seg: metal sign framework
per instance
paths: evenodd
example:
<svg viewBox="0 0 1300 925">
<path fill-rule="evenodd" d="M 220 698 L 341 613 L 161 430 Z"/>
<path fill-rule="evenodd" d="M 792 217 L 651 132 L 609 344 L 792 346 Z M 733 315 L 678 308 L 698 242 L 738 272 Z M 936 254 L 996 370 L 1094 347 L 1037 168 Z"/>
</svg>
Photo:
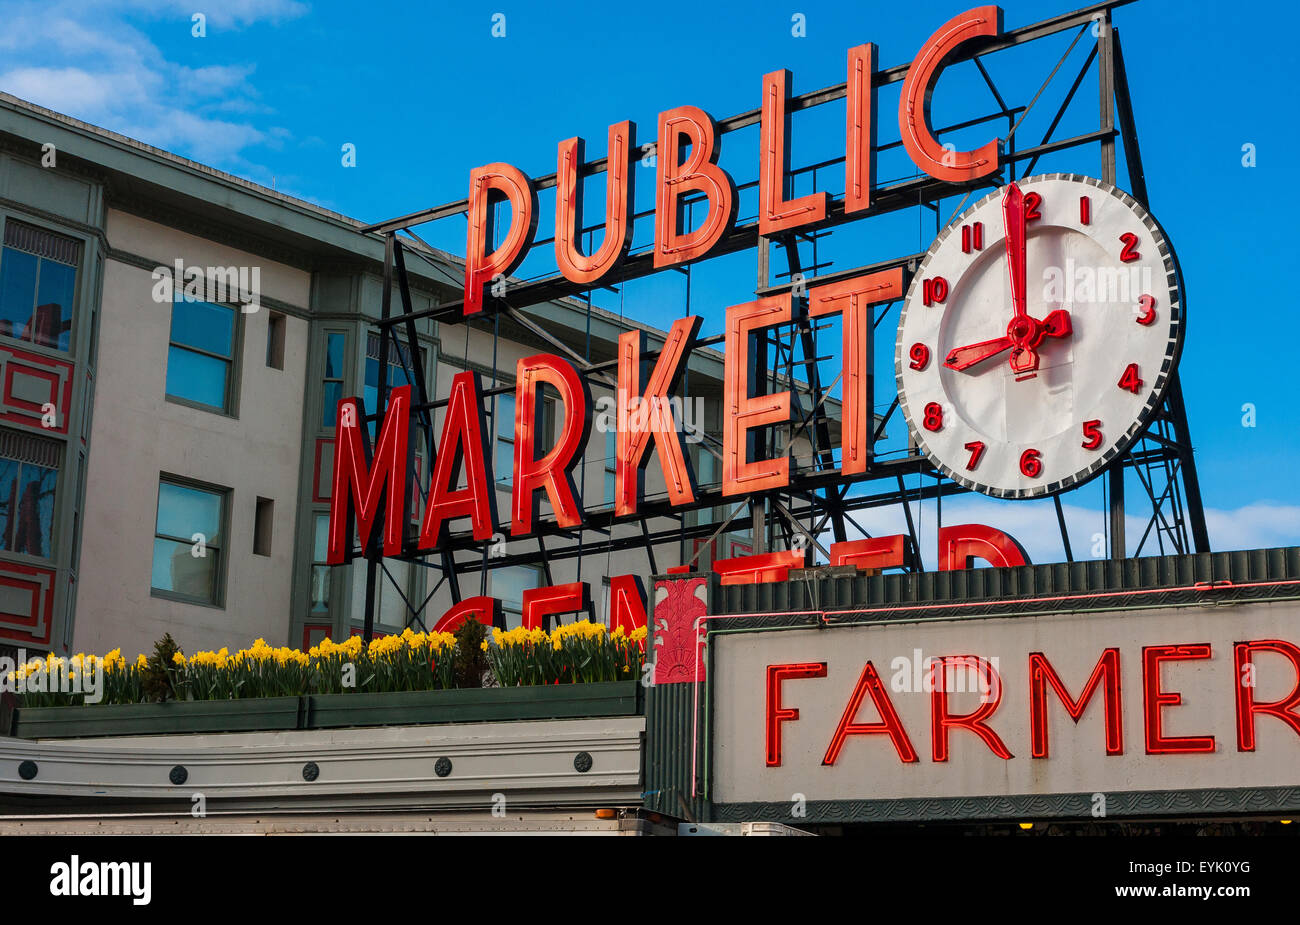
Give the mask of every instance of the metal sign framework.
<svg viewBox="0 0 1300 925">
<path fill-rule="evenodd" d="M 992 113 L 934 130 L 937 136 L 978 125 L 1006 120 L 1005 148 L 997 173 L 974 182 L 954 183 L 923 175 L 873 189 L 871 210 L 846 216 L 841 198 L 831 197 L 826 219 L 812 228 L 763 237 L 757 220 L 735 223 L 703 259 L 753 248 L 757 254 L 756 299 L 899 267 L 907 282 L 923 254 L 911 254 L 876 264 L 831 272 L 817 258 L 817 241 L 845 222 L 913 208 L 933 212 L 936 233 L 941 229 L 940 201 L 963 195 L 954 217 L 977 190 L 995 188 L 1032 173 L 1041 157 L 1063 151 L 1100 150 L 1102 180 L 1116 186 L 1116 139 L 1121 142 L 1132 197 L 1146 206 L 1148 197 L 1119 32 L 1112 24 L 1112 10 L 1134 0 L 1110 0 L 989 38 L 976 49 L 958 53 L 951 62 L 973 60 L 997 107 Z M 616 536 L 613 509 L 589 511 L 581 528 L 565 530 L 543 519 L 535 528 L 536 551 L 493 556 L 491 567 L 539 563 L 550 584 L 552 560 L 644 547 L 650 574 L 659 571 L 653 546 L 749 529 L 758 553 L 779 542 L 812 546 L 824 552 L 820 539 L 828 528 L 837 542 L 846 538 L 850 526 L 868 536 L 852 515 L 865 509 L 902 504 L 913 548 L 919 548 L 910 502 L 941 499 L 968 490 L 942 477 L 914 447 L 897 459 L 869 459 L 864 473 L 843 476 L 835 464 L 829 426 L 817 407 L 835 385 L 821 383 L 817 325 L 804 313 L 758 337 L 757 366 L 764 371 L 770 391 L 792 388 L 792 422 L 767 430 L 767 455 L 801 435 L 812 443 L 811 463 L 799 466 L 792 460 L 789 486 L 749 496 L 744 507 L 722 496 L 719 485 L 700 485 L 694 524 L 665 499 L 645 498 L 622 536 Z M 1180 384 L 1176 372 L 1159 413 L 1146 432 L 1105 474 L 1110 559 L 1125 558 L 1125 471 L 1136 474 L 1151 512 L 1133 554 L 1155 547 L 1161 554 L 1210 550 Z M 434 458 L 433 410 L 446 404 L 427 395 L 423 362 L 417 346 L 417 319 L 467 323 L 460 300 L 421 310 L 412 308 L 406 263 L 409 254 L 435 265 L 413 227 L 468 212 L 467 199 L 371 225 L 365 230 L 386 236 L 379 356 L 388 357 L 392 340 L 414 390 L 410 424 L 430 460 Z M 376 528 L 369 545 L 364 636 L 372 636 L 378 571 L 382 568 L 407 605 L 407 624 L 427 625 L 422 612 L 445 582 L 455 603 L 462 601 L 461 577 L 480 572 L 480 593 L 486 593 L 487 548 L 462 532 L 433 554 L 417 552 L 412 541 L 399 558 L 442 572 L 423 603 L 409 601 L 383 563 Z M 492 322 L 494 357 L 502 316 L 523 327 L 571 361 L 584 377 L 610 385 L 617 361 L 590 363 L 523 313 L 524 307 L 573 296 L 585 301 L 590 319 L 592 286 L 573 283 L 558 273 L 531 280 L 508 279 L 504 296 L 485 298 L 483 311 L 474 317 Z M 1073 29 L 1073 41 L 1026 105 L 1009 106 L 981 59 L 1006 49 Z M 1092 36 L 1093 46 L 1041 140 L 1017 150 L 1016 131 L 1064 66 L 1076 46 Z M 1096 130 L 1061 139 L 1053 137 L 1096 61 L 1101 116 Z M 628 281 L 656 273 L 650 249 L 635 250 L 595 288 L 618 290 Z M 788 98 L 787 113 L 809 109 L 846 97 L 846 83 Z M 760 123 L 760 109 L 717 121 L 719 136 Z M 513 392 L 514 386 L 494 383 L 482 392 L 495 429 L 496 395 Z M 874 87 L 903 80 L 910 64 L 875 71 Z M 1074 560 L 1059 494 L 1053 497 L 1066 560 Z M 380 375 L 377 407 L 364 420 L 380 421 L 388 402 L 388 375 Z M 791 176 L 809 175 L 844 162 L 843 156 L 789 170 Z M 876 424 L 872 444 L 898 416 L 897 397 Z M 872 328 L 879 328 L 901 299 L 880 305 Z M 606 171 L 604 158 L 584 163 L 581 176 Z M 648 520 L 674 517 L 679 526 L 651 531 Z M 798 243 L 811 245 L 813 262 L 801 266 Z M 772 246 L 780 246 L 786 267 L 774 273 Z M 538 190 L 556 186 L 555 173 L 535 180 Z M 723 334 L 695 341 L 700 348 L 722 344 Z M 704 449 L 718 457 L 720 442 L 709 435 Z M 690 263 L 674 268 L 686 275 L 688 312 Z M 756 180 L 737 185 L 738 192 L 759 186 Z M 582 228 L 589 240 L 603 225 Z M 394 285 L 402 310 L 393 312 Z M 637 221 L 653 215 L 652 210 L 633 215 Z M 878 151 L 902 145 L 896 142 L 877 146 Z M 915 556 L 908 568 L 921 568 Z"/>
</svg>

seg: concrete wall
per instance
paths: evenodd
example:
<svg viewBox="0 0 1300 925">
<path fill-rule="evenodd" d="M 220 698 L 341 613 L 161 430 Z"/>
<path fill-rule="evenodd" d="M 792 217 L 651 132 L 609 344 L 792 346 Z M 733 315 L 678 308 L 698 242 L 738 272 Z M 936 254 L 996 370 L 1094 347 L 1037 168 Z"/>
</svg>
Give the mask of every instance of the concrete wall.
<svg viewBox="0 0 1300 925">
<path fill-rule="evenodd" d="M 265 363 L 268 310 L 242 315 L 240 362 L 235 373 L 237 418 L 167 402 L 165 390 L 171 304 L 153 302 L 150 270 L 110 259 L 105 266 L 94 417 L 88 475 L 74 650 L 102 653 L 119 645 L 128 656 L 146 649 L 168 630 L 184 649 L 242 647 L 261 635 L 274 645 L 288 641 L 295 513 L 297 505 L 308 322 L 287 315 L 284 370 L 271 369 Z M 231 490 L 225 546 L 224 606 L 218 608 L 168 600 L 151 594 L 152 551 L 161 472 L 224 486 Z M 310 279 L 307 273 L 112 210 L 106 219 L 109 246 L 168 265 L 178 257 L 187 265 L 260 266 L 262 295 L 298 306 L 307 305 Z M 252 554 L 255 503 L 258 496 L 275 501 L 271 556 Z"/>
</svg>

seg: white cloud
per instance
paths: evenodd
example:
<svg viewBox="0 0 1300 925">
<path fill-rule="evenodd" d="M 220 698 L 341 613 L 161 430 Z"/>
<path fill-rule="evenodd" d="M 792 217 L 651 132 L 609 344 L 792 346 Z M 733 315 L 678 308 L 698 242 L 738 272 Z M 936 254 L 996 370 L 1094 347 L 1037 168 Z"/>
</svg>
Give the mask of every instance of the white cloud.
<svg viewBox="0 0 1300 925">
<path fill-rule="evenodd" d="M 209 32 L 284 21 L 307 13 L 307 6 L 294 0 L 226 0 L 205 10 L 191 0 L 54 0 L 50 2 L 8 4 L 0 49 L 0 89 L 37 104 L 223 169 L 264 180 L 263 171 L 247 158 L 248 149 L 272 140 L 279 145 L 287 132 L 264 121 L 272 113 L 252 84 L 255 68 L 252 63 L 233 61 L 193 68 L 168 59 L 132 21 L 173 19 L 187 37 L 193 12 L 205 13 Z"/>
</svg>

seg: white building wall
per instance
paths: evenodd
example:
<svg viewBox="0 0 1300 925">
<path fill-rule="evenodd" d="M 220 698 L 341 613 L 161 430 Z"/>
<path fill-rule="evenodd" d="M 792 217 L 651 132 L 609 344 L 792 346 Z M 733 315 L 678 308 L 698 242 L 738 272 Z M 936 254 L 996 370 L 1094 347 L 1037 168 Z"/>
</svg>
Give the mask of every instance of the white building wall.
<svg viewBox="0 0 1300 925">
<path fill-rule="evenodd" d="M 284 369 L 266 366 L 268 310 L 242 315 L 242 347 L 237 372 L 237 418 L 167 402 L 165 390 L 171 304 L 153 302 L 150 271 L 110 259 L 105 265 L 91 449 L 89 462 L 74 650 L 101 653 L 120 646 L 127 655 L 147 650 L 166 631 L 189 653 L 200 648 L 243 647 L 260 635 L 275 645 L 288 641 L 308 327 L 306 320 L 286 315 Z M 151 594 L 152 553 L 160 472 L 213 483 L 231 490 L 225 547 L 224 605 L 219 608 L 174 601 Z M 110 246 L 166 264 L 179 257 L 189 266 L 261 266 L 261 294 L 299 307 L 308 305 L 310 274 L 118 212 L 109 212 L 106 229 Z M 257 556 L 251 551 L 257 496 L 275 501 L 271 556 Z"/>
</svg>

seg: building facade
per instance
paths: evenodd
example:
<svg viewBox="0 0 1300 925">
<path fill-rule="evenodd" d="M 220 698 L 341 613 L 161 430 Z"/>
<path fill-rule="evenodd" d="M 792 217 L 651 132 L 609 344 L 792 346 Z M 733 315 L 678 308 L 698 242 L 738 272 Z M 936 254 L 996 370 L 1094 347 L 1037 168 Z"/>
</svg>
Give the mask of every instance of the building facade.
<svg viewBox="0 0 1300 925">
<path fill-rule="evenodd" d="M 337 400 L 359 394 L 373 411 L 381 375 L 394 387 L 408 376 L 396 343 L 381 361 L 378 332 L 385 244 L 354 220 L 5 95 L 0 102 L 0 480 L 0 641 L 30 651 L 142 652 L 168 631 L 184 649 L 242 647 L 256 638 L 302 647 L 359 631 L 365 604 L 366 562 L 330 568 L 325 556 Z M 650 563 L 645 549 L 586 556 L 476 571 L 462 577 L 464 595 L 489 594 L 502 600 L 506 624 L 518 623 L 523 589 L 581 579 L 590 582 L 593 618 L 603 617 L 611 575 L 650 573 L 754 551 L 747 533 L 731 531 L 712 541 L 660 542 Z M 504 318 L 496 335 L 488 324 L 421 323 L 418 337 L 429 396 L 444 397 L 456 372 L 474 369 L 488 386 L 511 385 L 518 358 L 555 349 L 521 325 Z M 440 570 L 390 558 L 381 569 L 375 612 L 378 633 L 431 624 L 454 600 Z M 662 333 L 580 302 L 561 300 L 526 309 L 546 330 L 592 362 L 612 359 L 619 334 L 641 327 L 655 345 Z M 687 425 L 717 433 L 722 387 L 722 353 L 697 348 L 690 361 L 693 400 L 682 409 Z M 458 298 L 462 263 L 446 253 L 418 248 L 410 272 L 414 309 Z M 576 474 L 587 510 L 612 504 L 614 432 L 598 420 Z M 500 512 L 508 512 L 514 413 L 512 396 L 503 393 L 487 407 Z M 695 442 L 691 459 L 701 485 L 718 481 L 717 453 Z M 647 498 L 664 491 L 656 460 L 647 469 Z M 515 553 L 537 544 L 508 542 L 504 526 L 492 548 Z M 428 467 L 420 452 L 412 475 L 427 493 Z M 682 521 L 659 517 L 658 531 Z"/>
</svg>

